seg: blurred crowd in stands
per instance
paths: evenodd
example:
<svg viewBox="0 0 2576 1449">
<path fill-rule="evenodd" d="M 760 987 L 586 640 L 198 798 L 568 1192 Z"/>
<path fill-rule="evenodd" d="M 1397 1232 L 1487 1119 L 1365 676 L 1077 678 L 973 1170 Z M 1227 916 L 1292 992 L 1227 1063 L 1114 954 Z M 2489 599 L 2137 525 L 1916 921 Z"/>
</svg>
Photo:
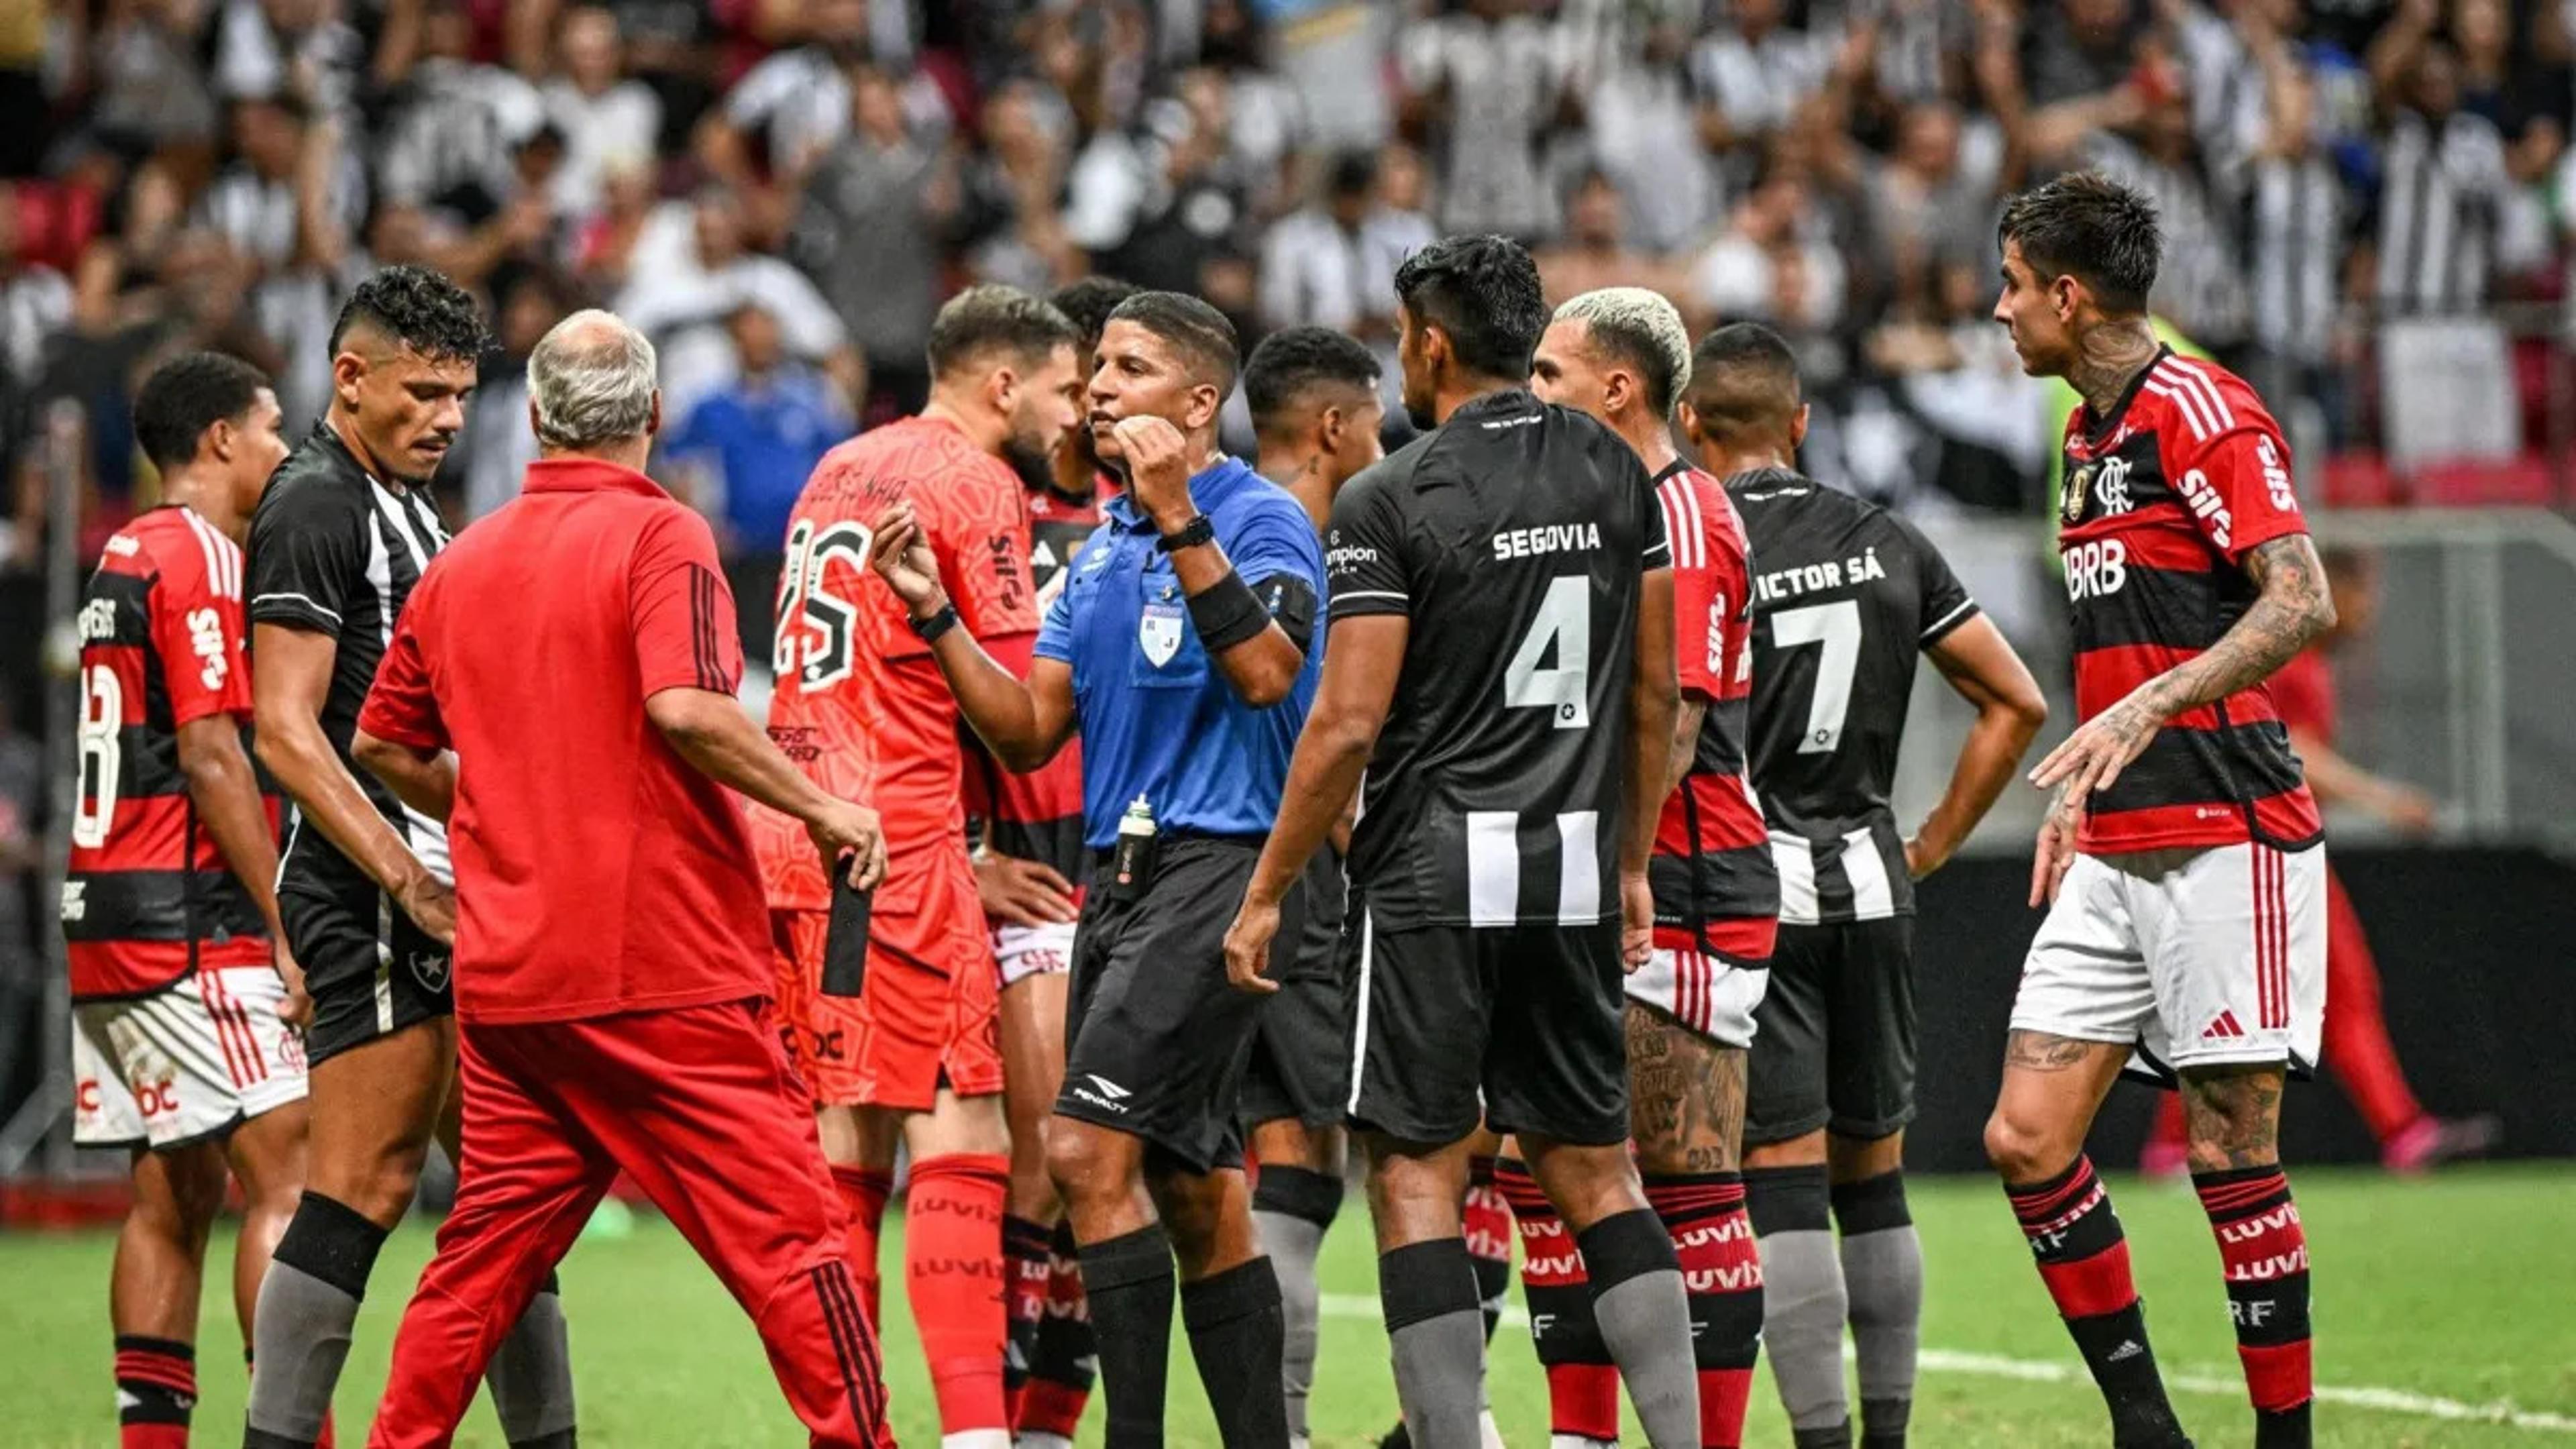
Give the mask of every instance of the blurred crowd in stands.
<svg viewBox="0 0 2576 1449">
<path fill-rule="evenodd" d="M 2039 173 L 2095 165 L 2145 184 L 2161 202 L 2170 240 L 2156 306 L 2175 334 L 2247 372 L 2279 404 L 2303 449 L 2377 448 L 2387 405 L 2375 348 L 2406 322 L 2553 315 L 2570 249 L 2571 0 L 598 0 L 0 0 L 0 654 L 0 953 L 28 933 L 11 915 L 41 784 L 7 718 L 33 719 L 46 470 L 77 469 L 85 550 L 151 495 L 127 422 L 127 391 L 158 358 L 192 346 L 232 349 L 271 371 L 297 434 L 319 414 L 330 382 L 325 340 L 342 290 L 376 264 L 428 262 L 484 294 L 497 341 L 439 500 L 458 527 L 508 498 L 529 455 L 523 359 L 554 319 L 588 302 L 615 307 L 660 344 L 669 424 L 658 473 L 706 511 L 753 581 L 813 460 L 852 430 L 919 404 L 925 331 L 940 300 L 977 279 L 1045 289 L 1094 271 L 1208 297 L 1244 334 L 1319 322 L 1391 348 L 1393 266 L 1440 232 L 1505 231 L 1537 248 L 1553 295 L 1630 282 L 1666 290 L 1696 324 L 1759 317 L 1797 340 L 1818 406 L 1809 470 L 1917 510 L 2035 514 L 2043 504 L 2056 413 L 1991 323 L 1996 199 Z M 2529 354 L 2497 352 L 2534 418 L 2546 388 Z M 2560 356 L 2545 320 L 2513 343 Z"/>
</svg>

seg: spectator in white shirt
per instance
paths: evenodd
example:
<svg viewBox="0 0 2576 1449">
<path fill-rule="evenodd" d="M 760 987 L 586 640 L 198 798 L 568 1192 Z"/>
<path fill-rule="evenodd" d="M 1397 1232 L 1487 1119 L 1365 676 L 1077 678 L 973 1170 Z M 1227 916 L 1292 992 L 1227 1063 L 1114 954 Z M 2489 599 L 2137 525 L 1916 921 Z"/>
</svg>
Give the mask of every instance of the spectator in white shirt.
<svg viewBox="0 0 2576 1449">
<path fill-rule="evenodd" d="M 583 6 L 564 15 L 559 41 L 561 72 L 542 87 L 547 115 L 567 139 L 567 153 L 553 185 L 558 207 L 571 217 L 586 218 L 600 207 L 604 174 L 615 165 L 652 159 L 661 125 L 662 103 L 649 86 L 624 76 L 622 45 L 615 13 L 600 6 Z"/>
<path fill-rule="evenodd" d="M 1554 195 L 1541 171 L 1540 142 L 1572 98 L 1564 85 L 1564 65 L 1545 24 L 1527 12 L 1526 0 L 1470 0 L 1459 13 L 1416 22 L 1399 37 L 1398 62 L 1408 115 L 1416 121 L 1437 122 L 1445 141 L 1441 222 L 1448 233 L 1498 233 L 1531 241 L 1553 235 L 1558 223 Z"/>
<path fill-rule="evenodd" d="M 709 186 L 690 204 L 673 204 L 658 210 L 630 258 L 630 280 L 613 310 L 656 343 L 667 415 L 684 417 L 702 396 L 732 379 L 737 365 L 726 323 L 736 309 L 758 303 L 779 320 L 791 355 L 825 367 L 849 398 L 857 396 L 864 372 L 842 320 L 812 281 L 782 258 L 745 248 L 739 199 L 725 187 Z"/>
<path fill-rule="evenodd" d="M 1269 230 L 1262 248 L 1258 306 L 1263 327 L 1273 330 L 1308 324 L 1346 333 L 1356 332 L 1371 308 L 1371 277 L 1362 234 L 1372 208 L 1377 182 L 1377 159 L 1365 152 L 1347 152 L 1333 160 L 1326 178 L 1321 201 L 1284 217 Z"/>
</svg>

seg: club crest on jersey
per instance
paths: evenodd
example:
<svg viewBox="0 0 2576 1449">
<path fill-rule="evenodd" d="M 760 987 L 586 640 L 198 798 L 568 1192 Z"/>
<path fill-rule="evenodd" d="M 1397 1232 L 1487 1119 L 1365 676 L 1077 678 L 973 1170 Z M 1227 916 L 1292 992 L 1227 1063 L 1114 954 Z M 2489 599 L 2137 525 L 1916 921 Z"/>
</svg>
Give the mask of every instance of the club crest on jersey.
<svg viewBox="0 0 2576 1449">
<path fill-rule="evenodd" d="M 1152 666 L 1159 669 L 1167 665 L 1177 653 L 1183 634 L 1183 609 L 1176 604 L 1149 602 L 1144 607 L 1139 621 L 1138 636 L 1140 650 Z"/>
</svg>

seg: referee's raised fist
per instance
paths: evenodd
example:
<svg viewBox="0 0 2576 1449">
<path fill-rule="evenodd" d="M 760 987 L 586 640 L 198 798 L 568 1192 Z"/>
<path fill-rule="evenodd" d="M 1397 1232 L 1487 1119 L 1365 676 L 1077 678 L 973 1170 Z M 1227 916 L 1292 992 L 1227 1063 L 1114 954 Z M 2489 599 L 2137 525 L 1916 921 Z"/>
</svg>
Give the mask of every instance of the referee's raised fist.
<svg viewBox="0 0 2576 1449">
<path fill-rule="evenodd" d="M 1167 532 L 1187 522 L 1196 511 L 1189 496 L 1188 440 L 1176 426 L 1161 417 L 1139 415 L 1118 419 L 1112 431 L 1128 467 L 1130 487 L 1138 505 Z"/>
</svg>

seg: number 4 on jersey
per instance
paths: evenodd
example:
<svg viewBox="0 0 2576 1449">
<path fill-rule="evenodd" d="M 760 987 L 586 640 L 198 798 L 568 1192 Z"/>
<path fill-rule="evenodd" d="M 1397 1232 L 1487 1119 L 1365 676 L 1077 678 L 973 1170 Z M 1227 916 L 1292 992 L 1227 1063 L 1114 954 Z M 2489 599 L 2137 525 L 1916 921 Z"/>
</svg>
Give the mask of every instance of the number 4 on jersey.
<svg viewBox="0 0 2576 1449">
<path fill-rule="evenodd" d="M 1542 598 L 1535 618 L 1506 668 L 1504 683 L 1506 707 L 1542 707 L 1551 709 L 1553 729 L 1578 729 L 1588 725 L 1589 623 L 1588 615 L 1589 581 L 1583 574 L 1554 577 Z"/>
</svg>

